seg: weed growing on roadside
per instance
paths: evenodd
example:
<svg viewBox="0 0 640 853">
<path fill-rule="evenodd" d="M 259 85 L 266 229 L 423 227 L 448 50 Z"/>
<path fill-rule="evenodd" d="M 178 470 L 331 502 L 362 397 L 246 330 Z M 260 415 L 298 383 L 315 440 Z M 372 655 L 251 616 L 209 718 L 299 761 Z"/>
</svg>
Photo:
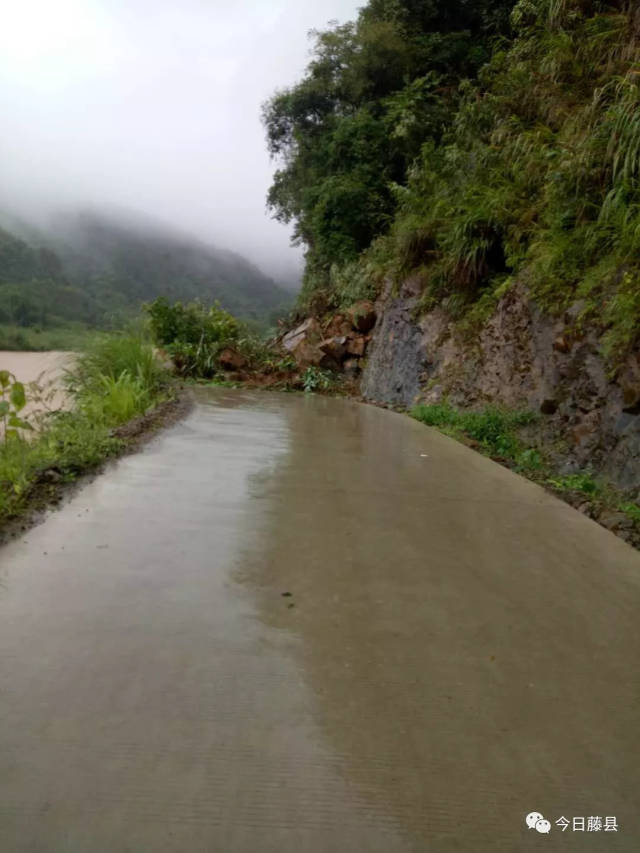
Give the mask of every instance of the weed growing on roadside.
<svg viewBox="0 0 640 853">
<path fill-rule="evenodd" d="M 602 491 L 602 486 L 593 478 L 591 474 L 584 472 L 579 472 L 558 477 L 548 478 L 547 483 L 560 491 L 575 491 L 580 492 L 591 497 L 597 497 Z"/>
<path fill-rule="evenodd" d="M 517 435 L 517 430 L 536 421 L 536 415 L 530 412 L 515 412 L 489 405 L 480 411 L 462 411 L 456 409 L 446 402 L 437 404 L 416 406 L 410 414 L 418 420 L 428 425 L 437 427 L 456 438 L 465 435 L 479 443 L 482 449 L 492 456 L 504 457 L 515 463 L 518 469 L 540 469 L 543 465 L 541 454 L 537 449 L 526 447 Z"/>
<path fill-rule="evenodd" d="M 325 391 L 330 388 L 332 381 L 332 376 L 330 372 L 317 367 L 311 366 L 305 370 L 302 378 L 303 388 L 305 392 Z"/>
</svg>

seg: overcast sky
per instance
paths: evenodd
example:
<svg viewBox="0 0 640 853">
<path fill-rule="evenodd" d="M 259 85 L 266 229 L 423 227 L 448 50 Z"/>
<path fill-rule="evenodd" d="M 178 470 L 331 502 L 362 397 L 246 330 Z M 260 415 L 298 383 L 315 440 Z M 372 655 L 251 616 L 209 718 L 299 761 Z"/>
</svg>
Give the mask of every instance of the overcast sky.
<svg viewBox="0 0 640 853">
<path fill-rule="evenodd" d="M 351 20 L 362 3 L 349 0 L 21 0 L 3 5 L 0 33 L 0 194 L 0 206 L 26 212 L 80 205 L 117 205 L 152 214 L 219 245 L 240 251 L 273 273 L 294 262 L 296 251 L 289 248 L 289 230 L 271 220 L 265 210 L 265 196 L 274 167 L 267 156 L 259 106 L 273 91 L 297 81 L 308 60 L 308 29 L 324 27 L 330 19 Z"/>
</svg>

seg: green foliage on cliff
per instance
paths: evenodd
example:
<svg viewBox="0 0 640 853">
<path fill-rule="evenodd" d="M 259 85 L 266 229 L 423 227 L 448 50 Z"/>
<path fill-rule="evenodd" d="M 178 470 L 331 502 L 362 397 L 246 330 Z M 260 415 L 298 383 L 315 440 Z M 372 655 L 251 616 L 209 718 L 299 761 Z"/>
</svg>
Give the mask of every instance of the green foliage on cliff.
<svg viewBox="0 0 640 853">
<path fill-rule="evenodd" d="M 601 324 L 606 354 L 616 362 L 637 342 L 640 328 L 640 9 L 625 0 L 521 0 L 517 3 L 370 1 L 355 23 L 317 34 L 314 57 L 303 80 L 289 91 L 277 94 L 264 110 L 270 150 L 283 161 L 268 198 L 278 217 L 295 221 L 297 237 L 308 247 L 304 300 L 338 303 L 345 270 L 356 280 L 365 277 L 377 288 L 386 276 L 398 281 L 410 274 L 420 277 L 424 308 L 441 302 L 454 317 L 485 316 L 515 276 L 527 282 L 542 308 L 557 312 L 582 299 L 582 320 Z"/>
<path fill-rule="evenodd" d="M 278 93 L 265 105 L 263 116 L 271 155 L 283 158 L 267 200 L 279 220 L 295 223 L 295 237 L 307 246 L 307 292 L 325 284 L 331 264 L 353 261 L 380 234 L 389 229 L 397 206 L 396 185 L 405 183 L 409 169 L 427 139 L 440 143 L 459 99 L 458 80 L 475 73 L 489 59 L 491 39 L 507 29 L 511 1 L 459 0 L 437 3 L 427 0 L 373 0 L 362 9 L 356 22 L 315 33 L 314 55 L 304 79 L 292 88 Z"/>
</svg>

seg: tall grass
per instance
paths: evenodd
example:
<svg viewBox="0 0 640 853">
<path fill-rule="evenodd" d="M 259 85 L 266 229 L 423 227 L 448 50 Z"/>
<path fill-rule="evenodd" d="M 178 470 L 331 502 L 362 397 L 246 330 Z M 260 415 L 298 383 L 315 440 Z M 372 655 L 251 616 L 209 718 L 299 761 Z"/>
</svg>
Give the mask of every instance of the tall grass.
<svg viewBox="0 0 640 853">
<path fill-rule="evenodd" d="M 141 387 L 150 391 L 158 389 L 166 380 L 166 374 L 156 359 L 152 345 L 144 337 L 140 332 L 125 334 L 113 334 L 96 337 L 81 355 L 69 375 L 69 380 L 72 387 L 77 387 L 82 393 L 105 391 L 104 379 L 118 382 L 125 373 L 131 382 L 138 382 Z"/>
</svg>

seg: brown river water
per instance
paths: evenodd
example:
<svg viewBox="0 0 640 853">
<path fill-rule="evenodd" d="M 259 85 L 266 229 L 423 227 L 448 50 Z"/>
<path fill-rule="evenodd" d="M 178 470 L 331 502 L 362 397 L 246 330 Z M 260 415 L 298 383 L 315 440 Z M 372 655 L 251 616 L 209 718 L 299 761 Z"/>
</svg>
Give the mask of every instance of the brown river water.
<svg viewBox="0 0 640 853">
<path fill-rule="evenodd" d="M 500 466 L 406 417 L 350 401 L 310 396 L 202 389 L 193 411 L 138 453 L 120 460 L 32 530 L 0 550 L 0 849 L 11 853 L 348 853 L 638 850 L 640 771 L 638 653 L 640 649 L 640 554 L 577 512 Z M 561 832 L 557 819 L 615 816 L 618 832 Z M 546 839 L 524 822 L 534 810 L 552 823 Z"/>
<path fill-rule="evenodd" d="M 63 408 L 67 404 L 67 399 L 63 389 L 62 380 L 64 369 L 70 365 L 73 358 L 73 353 L 52 351 L 46 352 L 24 352 L 0 351 L 0 370 L 7 370 L 15 376 L 17 380 L 25 384 L 37 382 L 46 397 L 47 407 L 53 409 Z M 43 403 L 30 401 L 27 405 L 22 414 L 27 416 L 42 408 Z"/>
</svg>

